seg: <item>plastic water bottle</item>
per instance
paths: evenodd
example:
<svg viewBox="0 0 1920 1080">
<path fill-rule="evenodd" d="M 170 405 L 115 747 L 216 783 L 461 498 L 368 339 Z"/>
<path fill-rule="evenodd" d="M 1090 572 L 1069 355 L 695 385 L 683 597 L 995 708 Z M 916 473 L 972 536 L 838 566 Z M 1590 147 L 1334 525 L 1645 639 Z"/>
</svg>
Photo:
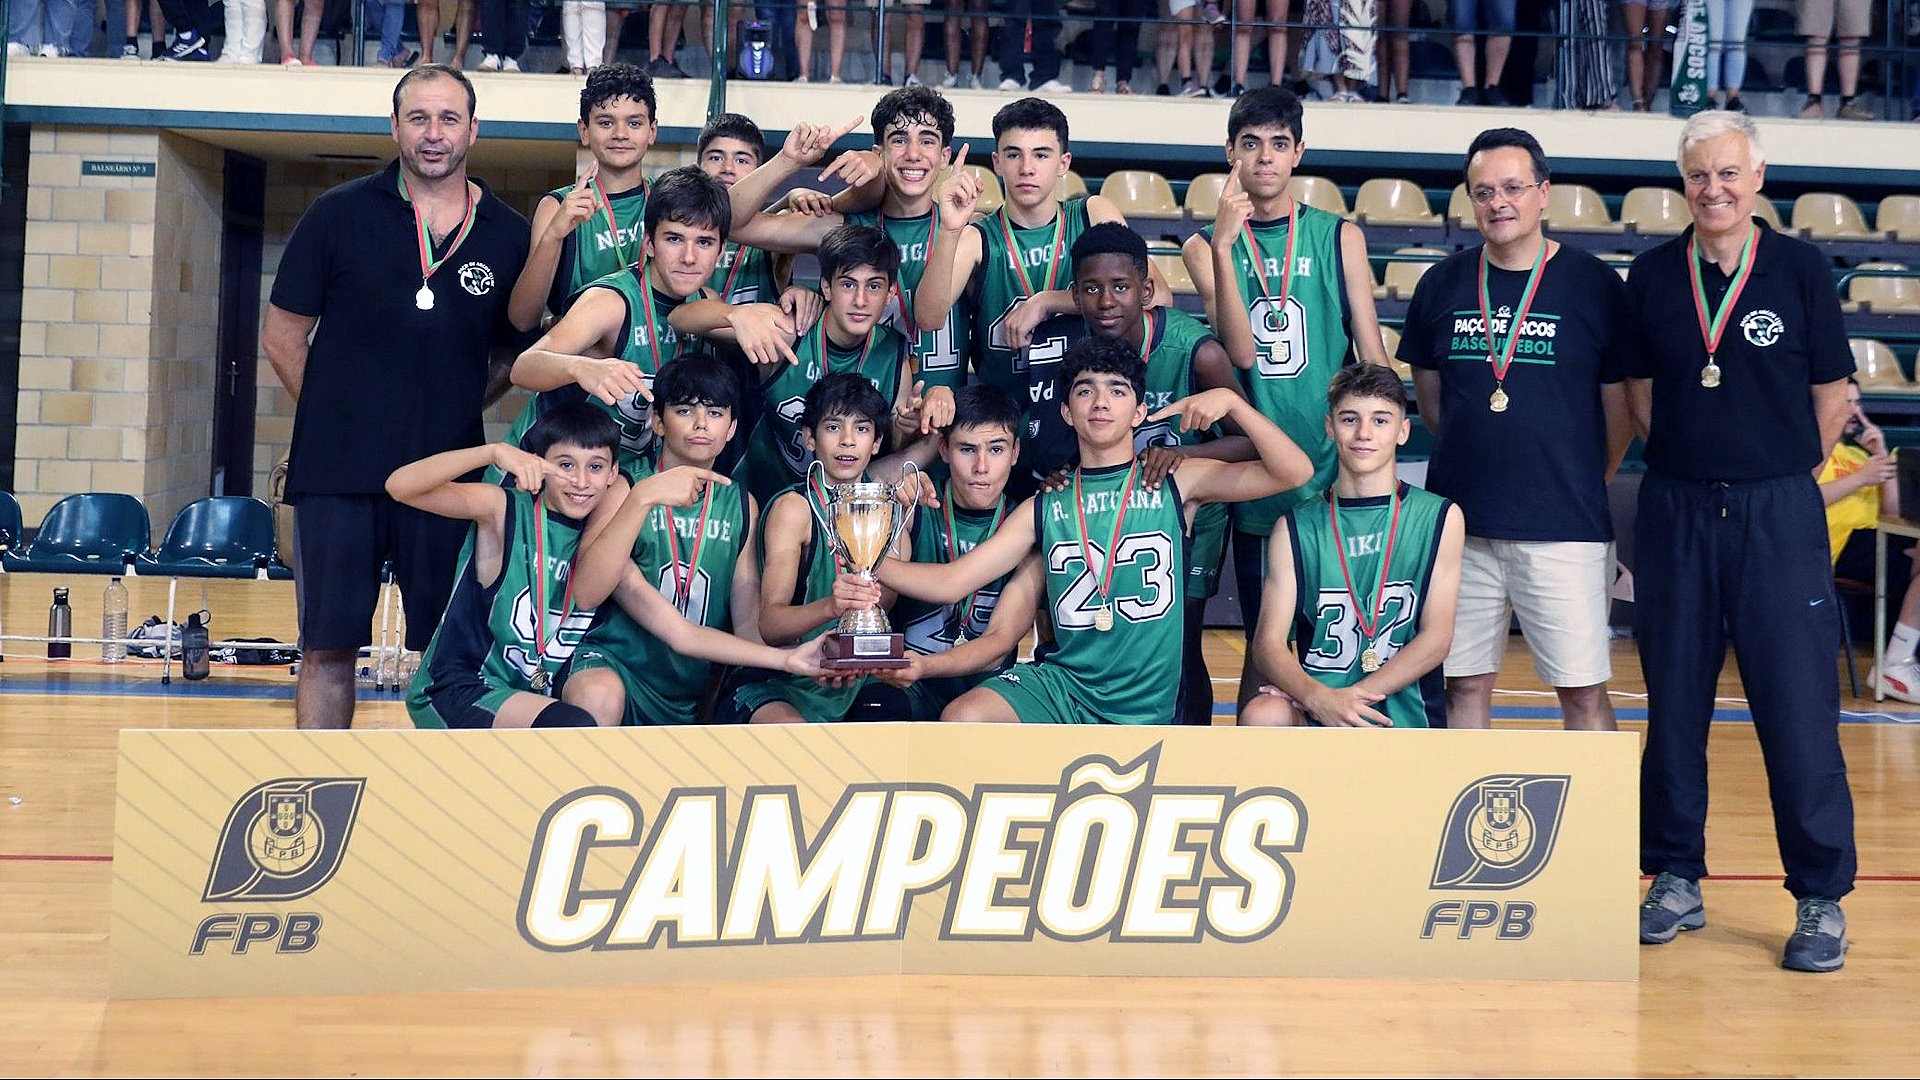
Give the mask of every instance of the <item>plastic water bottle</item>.
<svg viewBox="0 0 1920 1080">
<path fill-rule="evenodd" d="M 207 679 L 210 674 L 210 639 L 208 630 L 201 621 L 199 613 L 191 614 L 182 634 L 182 672 L 185 679 L 193 681 Z"/>
<path fill-rule="evenodd" d="M 72 612 L 69 603 L 69 589 L 56 586 L 53 590 L 53 602 L 49 610 L 48 638 L 70 639 L 72 635 Z M 47 657 L 61 659 L 71 658 L 71 640 L 60 640 L 47 642 Z"/>
<path fill-rule="evenodd" d="M 129 594 L 120 577 L 114 576 L 106 588 L 103 597 L 103 608 L 102 637 L 107 640 L 102 646 L 101 656 L 105 663 L 118 663 L 124 661 L 127 655 L 126 637 L 128 632 Z"/>
</svg>

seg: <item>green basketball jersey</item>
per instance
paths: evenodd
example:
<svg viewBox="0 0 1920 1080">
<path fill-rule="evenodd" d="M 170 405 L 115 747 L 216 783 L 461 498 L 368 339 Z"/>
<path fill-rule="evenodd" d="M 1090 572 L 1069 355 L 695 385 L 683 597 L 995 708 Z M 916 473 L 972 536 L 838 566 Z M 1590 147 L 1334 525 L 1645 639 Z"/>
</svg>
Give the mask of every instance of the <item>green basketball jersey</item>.
<svg viewBox="0 0 1920 1080">
<path fill-rule="evenodd" d="M 730 605 L 733 574 L 750 526 L 746 495 L 739 486 L 710 484 L 707 500 L 686 508 L 659 506 L 650 511 L 631 553 L 643 577 L 693 623 L 721 630 L 731 625 Z M 712 671 L 709 662 L 677 653 L 636 622 L 616 603 L 587 634 L 579 649 L 577 665 L 590 660 L 618 671 L 627 687 L 629 716 L 643 716 L 665 724 L 693 724 Z M 642 479 L 655 473 L 655 463 L 648 458 L 634 477 Z"/>
<path fill-rule="evenodd" d="M 808 722 L 832 722 L 845 719 L 866 679 L 862 677 L 841 688 L 828 687 L 810 678 L 776 673 L 758 681 L 747 683 L 736 691 L 735 700 L 742 717 L 750 717 L 755 710 L 772 701 L 784 701 L 793 706 Z M 837 561 L 820 527 L 818 515 L 812 517 L 810 534 L 803 551 L 790 603 L 796 606 L 812 603 L 830 595 L 838 575 Z M 806 500 L 812 516 L 828 513 L 816 493 L 803 483 L 792 486 L 777 497 L 784 498 L 790 492 Z M 807 642 L 836 627 L 832 620 L 802 635 L 798 642 Z M 764 566 L 766 536 L 761 530 L 759 556 Z"/>
<path fill-rule="evenodd" d="M 1284 518 L 1292 544 L 1297 598 L 1291 637 L 1304 668 L 1317 681 L 1335 688 L 1349 687 L 1363 678 L 1362 653 L 1371 645 L 1383 664 L 1416 636 L 1450 501 L 1404 482 L 1399 487 L 1399 520 L 1388 551 L 1388 531 L 1393 512 L 1392 498 L 1338 499 L 1338 545 L 1331 515 L 1331 492 L 1292 509 Z M 1431 727 L 1444 719 L 1444 679 L 1438 667 L 1375 706 L 1399 727 Z M 1361 624 L 1379 613 L 1371 639 Z M 1382 586 L 1382 559 L 1389 561 Z M 1345 547 L 1345 574 L 1339 556 Z"/>
<path fill-rule="evenodd" d="M 935 604 L 903 596 L 897 601 L 892 620 L 909 650 L 927 656 L 953 648 L 962 632 L 971 639 L 984 636 L 1009 573 L 977 591 L 958 604 Z M 1004 494 L 997 510 L 972 511 L 952 503 L 951 486 L 943 495 L 944 509 L 919 506 L 912 530 L 911 562 L 946 565 L 990 537 L 1009 510 Z M 1011 652 L 997 668 L 966 677 L 922 680 L 909 689 L 909 699 L 915 703 L 917 719 L 936 720 L 945 705 L 986 678 L 1011 665 Z"/>
<path fill-rule="evenodd" d="M 1072 272 L 1068 251 L 1089 225 L 1086 198 L 1077 197 L 1060 204 L 1055 219 L 1035 229 L 1014 228 L 1004 207 L 973 225 L 982 237 L 982 255 L 975 279 L 973 318 L 977 379 L 1015 396 L 1017 401 L 1026 384 L 1025 360 L 1006 345 L 1005 318 L 1030 295 L 1026 285 L 1031 282 L 1034 291 L 1069 288 Z M 1018 248 L 1018 265 L 1011 249 Z M 1007 239 L 1010 232 L 1014 242 L 1010 247 Z M 1025 267 L 1025 280 L 1019 268 Z"/>
<path fill-rule="evenodd" d="M 718 298 L 730 304 L 769 303 L 778 302 L 778 292 L 773 256 L 764 250 L 730 242 L 724 245 L 722 255 L 707 283 Z"/>
<path fill-rule="evenodd" d="M 1084 547 L 1073 485 L 1036 496 L 1036 535 L 1046 567 L 1046 593 L 1056 640 L 1035 654 L 1040 667 L 1059 670 L 1071 679 L 1073 699 L 1086 715 L 1077 722 L 1102 721 L 1121 724 L 1171 724 L 1174 720 L 1183 658 L 1184 525 L 1177 484 L 1171 475 L 1155 490 L 1142 489 L 1135 475 L 1118 539 L 1114 540 L 1124 490 L 1134 470 L 1132 464 L 1080 471 L 1080 489 L 1085 529 Z M 1110 629 L 1099 630 L 1100 578 L 1110 560 L 1112 567 L 1106 598 L 1112 609 Z"/>
<path fill-rule="evenodd" d="M 434 701 L 442 692 L 481 683 L 490 692 L 482 702 L 493 708 L 513 692 L 550 693 L 534 689 L 533 678 L 543 670 L 549 683 L 570 658 L 593 621 L 594 609 L 569 608 L 568 583 L 582 525 L 538 505 L 536 498 L 516 489 L 508 489 L 503 525 L 503 557 L 499 575 L 491 585 L 481 585 L 473 562 L 473 531 L 462 554 L 453 592 L 438 628 L 425 651 L 409 691 L 408 710 L 417 727 L 448 727 Z M 544 578 L 545 618 L 536 626 L 535 574 Z M 544 567 L 536 571 L 536 550 L 544 547 Z M 536 527 L 534 514 L 541 514 L 544 520 Z"/>
<path fill-rule="evenodd" d="M 896 288 L 881 322 L 905 334 L 912 321 L 914 298 L 924 274 L 927 252 L 931 248 L 935 223 L 934 211 L 911 218 L 888 218 L 877 210 L 847 214 L 846 223 L 880 227 L 894 240 L 901 256 Z M 918 363 L 918 378 L 924 379 L 928 387 L 945 386 L 956 389 L 965 381 L 964 360 L 971 352 L 972 322 L 970 300 L 964 295 L 950 309 L 942 326 L 921 331 L 912 351 Z"/>
<path fill-rule="evenodd" d="M 1299 233 L 1293 238 L 1294 264 L 1283 312 L 1279 305 L 1290 220 L 1251 224 L 1263 264 L 1256 274 L 1244 237 L 1233 247 L 1241 296 L 1247 304 L 1256 350 L 1255 368 L 1240 373 L 1250 402 L 1285 432 L 1315 462 L 1316 474 L 1307 485 L 1270 497 L 1233 506 L 1235 527 L 1252 535 L 1269 535 L 1280 513 L 1329 489 L 1337 466 L 1333 443 L 1325 431 L 1326 393 L 1334 373 L 1345 364 L 1351 348 L 1340 249 L 1341 217 L 1297 202 L 1292 220 Z M 1213 230 L 1210 225 L 1201 232 L 1211 242 Z"/>
<path fill-rule="evenodd" d="M 813 455 L 807 450 L 803 422 L 806 392 L 826 374 L 858 371 L 877 389 L 890 408 L 895 403 L 901 366 L 906 360 L 906 339 L 889 327 L 876 326 L 868 342 L 845 347 L 832 343 L 819 323 L 814 330 L 794 344 L 798 363 L 784 365 L 759 387 L 763 410 L 732 479 L 745 486 L 762 506 L 771 506 L 771 498 L 787 487 L 803 482 Z M 889 418 L 878 419 L 884 435 Z"/>
<path fill-rule="evenodd" d="M 603 207 L 573 230 L 562 242 L 561 258 L 549 292 L 548 307 L 557 315 L 563 315 L 579 292 L 592 283 L 639 263 L 643 248 L 643 222 L 649 187 L 644 182 L 638 189 L 606 196 L 614 219 L 609 222 L 607 209 Z M 563 202 L 574 188 L 569 185 L 549 192 L 547 196 Z"/>
<path fill-rule="evenodd" d="M 1149 415 L 1199 390 L 1194 368 L 1195 355 L 1202 344 L 1217 338 L 1201 321 L 1177 309 L 1163 308 L 1146 311 L 1149 351 L 1146 374 L 1146 403 Z M 1191 529 L 1186 596 L 1191 601 L 1205 599 L 1217 593 L 1219 572 L 1224 552 L 1226 523 L 1230 514 L 1226 503 L 1205 503 L 1195 511 Z M 1135 433 L 1135 452 L 1141 453 L 1153 446 L 1193 445 L 1218 437 L 1217 431 L 1180 431 L 1177 421 L 1146 422 Z"/>
<path fill-rule="evenodd" d="M 695 338 L 680 336 L 667 320 L 673 309 L 688 301 L 672 299 L 643 283 L 644 268 L 629 268 L 592 282 L 588 288 L 607 288 L 618 294 L 626 304 L 626 314 L 619 340 L 623 343 L 618 358 L 638 365 L 649 388 L 660 367 L 694 345 Z M 631 476 L 636 463 L 654 450 L 654 439 L 650 424 L 650 402 L 637 392 L 612 405 L 586 394 L 575 385 L 535 395 L 516 418 L 505 439 L 515 445 L 552 402 L 585 399 L 610 414 L 621 427 L 621 440 L 618 465 Z M 652 303 L 654 317 L 651 328 L 640 305 L 644 297 Z M 657 351 L 652 345 L 655 331 L 659 339 Z"/>
</svg>

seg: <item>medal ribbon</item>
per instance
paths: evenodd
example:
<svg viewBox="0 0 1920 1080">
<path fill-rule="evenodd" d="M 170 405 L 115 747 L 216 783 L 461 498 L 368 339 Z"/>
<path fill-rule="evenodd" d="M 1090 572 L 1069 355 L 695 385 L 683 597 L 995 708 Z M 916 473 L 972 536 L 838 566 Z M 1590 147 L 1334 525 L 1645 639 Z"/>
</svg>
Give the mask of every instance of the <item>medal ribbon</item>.
<svg viewBox="0 0 1920 1080">
<path fill-rule="evenodd" d="M 728 243 L 725 248 L 733 253 L 733 260 L 724 279 L 719 298 L 724 302 L 731 303 L 733 285 L 743 266 L 748 260 L 751 249 L 737 243 Z"/>
<path fill-rule="evenodd" d="M 654 300 L 654 291 L 649 264 L 642 268 L 641 278 L 642 290 L 642 310 L 644 323 L 647 329 L 648 347 L 653 359 L 653 374 L 657 374 L 662 366 L 661 345 Z"/>
<path fill-rule="evenodd" d="M 1098 593 L 1103 606 L 1107 604 L 1114 563 L 1112 554 L 1121 536 L 1130 501 L 1130 496 L 1139 466 L 1139 460 L 1136 456 L 1130 464 L 1126 483 L 1122 490 L 1117 518 L 1107 550 L 1106 561 L 1099 578 Z M 1074 475 L 1074 491 L 1076 515 L 1084 564 L 1092 573 L 1092 562 L 1088 542 L 1084 504 L 1081 487 L 1081 471 L 1077 466 Z"/>
<path fill-rule="evenodd" d="M 1354 605 L 1355 616 L 1370 648 L 1377 635 L 1381 619 L 1384 590 L 1388 575 L 1401 505 L 1399 485 L 1396 481 L 1392 497 L 1392 509 L 1382 557 L 1379 580 L 1368 614 L 1362 613 L 1359 598 L 1354 588 L 1339 527 L 1338 514 L 1338 497 L 1329 492 L 1330 520 L 1339 564 L 1347 592 Z"/>
<path fill-rule="evenodd" d="M 896 271 L 893 289 L 911 346 L 917 351 L 920 331 L 917 325 L 909 298 L 905 296 L 903 279 L 904 271 L 903 266 L 900 271 Z M 924 253 L 932 247 L 934 227 L 934 215 L 930 212 L 921 248 Z M 876 212 L 878 226 L 882 232 L 887 232 L 887 223 L 883 209 Z M 909 245 L 899 244 L 899 248 L 903 253 Z M 922 264 L 924 271 L 924 254 Z"/>
<path fill-rule="evenodd" d="M 610 227 L 613 247 L 622 267 L 633 265 L 634 260 L 627 260 L 622 242 L 619 225 L 608 196 L 598 182 L 598 162 L 589 171 L 587 178 L 587 185 L 594 198 L 600 212 L 604 214 Z M 643 179 L 641 187 L 643 203 L 649 187 Z"/>
<path fill-rule="evenodd" d="M 445 254 L 435 259 L 429 228 L 417 202 L 411 198 L 403 169 L 398 176 L 399 193 L 409 204 L 415 220 L 418 253 L 424 286 L 441 265 L 452 257 L 470 233 L 474 225 L 476 201 L 470 184 L 466 189 L 466 210 L 456 234 Z"/>
<path fill-rule="evenodd" d="M 836 373 L 831 366 L 831 352 L 832 344 L 825 333 L 826 314 L 822 313 L 821 317 L 816 321 L 813 330 L 815 341 L 815 350 L 820 360 L 823 376 Z M 873 342 L 880 329 L 877 325 L 870 329 L 863 344 L 857 361 L 847 372 L 858 373 L 864 370 Z"/>
<path fill-rule="evenodd" d="M 1023 253 L 1016 240 L 1004 207 L 997 215 L 1013 266 L 1024 290 L 1023 297 L 1030 297 L 1043 290 L 1036 290 L 1024 264 Z M 1052 291 L 1056 288 L 1058 270 L 1061 262 L 1061 245 L 1064 227 L 1065 206 L 1057 207 L 1052 238 L 1048 249 L 1051 256 L 1046 281 L 1046 291 Z"/>
<path fill-rule="evenodd" d="M 534 519 L 533 523 L 535 568 L 532 577 L 535 606 L 535 619 L 536 661 L 544 672 L 547 635 L 548 598 L 544 538 L 546 511 L 539 495 L 535 494 L 533 498 Z M 570 560 L 567 584 L 563 596 L 563 609 L 559 626 L 564 627 L 565 620 L 572 614 L 574 577 Z"/>
<path fill-rule="evenodd" d="M 1515 354 L 1520 332 L 1535 297 L 1542 269 L 1547 256 L 1548 242 L 1543 238 L 1541 249 L 1530 271 L 1504 343 L 1496 348 L 1491 318 L 1491 308 L 1489 288 L 1489 264 L 1485 245 L 1481 248 L 1478 271 L 1478 292 L 1488 351 L 1488 358 L 1497 385 L 1503 382 Z"/>
<path fill-rule="evenodd" d="M 686 572 L 683 579 L 677 539 L 677 516 L 670 508 L 663 506 L 657 509 L 663 512 L 671 559 L 670 566 L 675 585 L 675 604 L 684 616 L 690 599 L 690 591 L 702 552 L 714 486 L 708 483 L 699 515 L 696 534 L 691 547 L 691 556 L 686 565 Z"/>
<path fill-rule="evenodd" d="M 942 508 L 945 520 L 945 544 L 949 565 L 959 560 L 957 547 L 955 515 L 953 509 L 954 501 L 952 484 L 950 479 L 946 487 L 946 494 Z M 964 608 L 960 611 L 957 625 L 960 633 L 965 633 L 978 597 L 978 591 L 967 597 Z M 997 501 L 992 522 L 988 530 L 988 535 L 995 533 L 1004 519 L 1007 504 L 1004 494 Z"/>
<path fill-rule="evenodd" d="M 1689 270 L 1696 316 L 1710 364 L 1714 363 L 1717 350 L 1738 300 L 1751 277 L 1753 256 L 1759 232 L 1757 227 L 1749 223 L 1749 231 L 1737 265 L 1719 309 L 1710 315 L 1700 263 L 1704 256 L 1696 233 L 1690 246 Z"/>
<path fill-rule="evenodd" d="M 1298 205 L 1296 201 L 1289 197 L 1290 211 L 1288 215 L 1285 253 L 1282 269 L 1281 289 L 1276 297 L 1265 274 L 1262 253 L 1256 241 L 1250 222 L 1244 222 L 1242 228 L 1242 239 L 1246 244 L 1251 268 L 1261 290 L 1261 298 L 1276 302 L 1280 310 L 1278 317 L 1284 318 L 1285 307 L 1289 296 L 1293 269 Z"/>
</svg>

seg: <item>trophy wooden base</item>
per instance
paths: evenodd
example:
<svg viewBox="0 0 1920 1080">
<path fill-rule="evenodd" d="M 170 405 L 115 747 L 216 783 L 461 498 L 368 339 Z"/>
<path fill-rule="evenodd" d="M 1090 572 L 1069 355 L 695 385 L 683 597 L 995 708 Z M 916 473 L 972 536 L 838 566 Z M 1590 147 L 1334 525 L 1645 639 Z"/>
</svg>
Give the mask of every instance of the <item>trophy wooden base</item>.
<svg viewBox="0 0 1920 1080">
<path fill-rule="evenodd" d="M 825 635 L 822 666 L 831 671 L 854 671 L 896 669 L 908 666 L 910 662 L 905 656 L 903 635 L 896 633 L 874 633 L 848 634 L 835 631 Z"/>
</svg>

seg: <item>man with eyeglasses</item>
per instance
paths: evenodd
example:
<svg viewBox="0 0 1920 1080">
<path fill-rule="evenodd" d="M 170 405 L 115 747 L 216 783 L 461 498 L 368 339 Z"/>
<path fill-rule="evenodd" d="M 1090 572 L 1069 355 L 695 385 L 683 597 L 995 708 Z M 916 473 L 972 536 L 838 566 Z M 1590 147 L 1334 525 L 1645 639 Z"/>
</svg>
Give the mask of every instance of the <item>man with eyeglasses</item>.
<svg viewBox="0 0 1920 1080">
<path fill-rule="evenodd" d="M 1773 232 L 1751 213 L 1764 181 L 1765 157 L 1755 123 L 1745 115 L 1718 110 L 1697 114 L 1683 128 L 1677 159 L 1695 224 L 1685 234 L 1637 257 L 1626 285 L 1635 333 L 1628 387 L 1634 422 L 1647 437 L 1646 470 L 1636 522 L 1638 643 L 1649 695 L 1648 733 L 1642 768 L 1641 871 L 1654 877 L 1639 916 L 1641 942 L 1658 945 L 1706 924 L 1699 879 L 1706 874 L 1707 740 L 1728 641 L 1732 641 L 1765 765 L 1787 890 L 1797 899 L 1796 925 L 1783 950 L 1783 967 L 1818 973 L 1844 964 L 1847 933 L 1838 900 L 1851 891 L 1857 866 L 1851 797 L 1838 734 L 1838 685 L 1834 656 L 1839 627 L 1822 502 L 1814 477 L 1837 440 L 1848 416 L 1847 381 L 1853 365 L 1827 257 L 1810 244 Z"/>
<path fill-rule="evenodd" d="M 1502 128 L 1483 131 L 1468 148 L 1465 177 L 1484 244 L 1458 252 L 1423 275 L 1410 302 L 1398 356 L 1411 366 L 1421 418 L 1437 437 L 1426 486 L 1461 506 L 1467 531 L 1452 643 L 1445 665 L 1448 727 L 1486 728 L 1512 616 L 1516 614 L 1540 680 L 1556 689 L 1568 730 L 1612 730 L 1608 614 L 1613 552 L 1606 484 L 1632 436 L 1623 379 L 1624 290 L 1617 275 L 1592 255 L 1545 238 L 1542 225 L 1549 189 L 1548 163 L 1538 142 L 1525 130 Z"/>
</svg>

